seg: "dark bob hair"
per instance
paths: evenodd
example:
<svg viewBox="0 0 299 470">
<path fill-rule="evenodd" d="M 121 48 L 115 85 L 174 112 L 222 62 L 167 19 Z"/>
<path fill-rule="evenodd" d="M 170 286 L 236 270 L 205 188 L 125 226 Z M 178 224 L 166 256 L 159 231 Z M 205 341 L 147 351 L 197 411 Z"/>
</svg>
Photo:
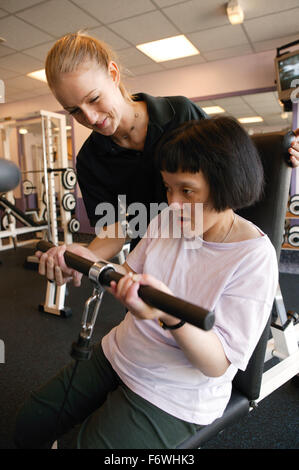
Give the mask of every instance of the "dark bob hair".
<svg viewBox="0 0 299 470">
<path fill-rule="evenodd" d="M 228 117 L 217 117 L 198 121 L 191 121 L 184 123 L 174 130 L 164 135 L 157 147 L 155 161 L 159 170 L 174 173 L 178 171 L 194 173 L 201 171 L 209 184 L 211 201 L 215 210 L 219 212 L 229 208 L 235 210 L 252 205 L 261 198 L 263 190 L 263 167 L 257 150 L 252 140 L 247 133 L 235 119 Z"/>
</svg>

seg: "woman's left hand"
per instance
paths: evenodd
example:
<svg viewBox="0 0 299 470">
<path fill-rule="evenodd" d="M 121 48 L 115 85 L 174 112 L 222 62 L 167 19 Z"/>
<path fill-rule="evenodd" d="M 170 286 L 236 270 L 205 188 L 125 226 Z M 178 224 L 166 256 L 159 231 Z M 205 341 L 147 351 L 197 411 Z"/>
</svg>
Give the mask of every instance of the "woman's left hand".
<svg viewBox="0 0 299 470">
<path fill-rule="evenodd" d="M 138 274 L 128 273 L 119 280 L 118 283 L 112 281 L 110 285 L 111 289 L 110 292 L 129 309 L 132 314 L 141 319 L 167 319 L 170 315 L 148 305 L 139 297 L 138 292 L 140 285 L 147 285 L 162 291 L 171 295 L 173 295 L 169 288 L 163 283 L 151 275 L 145 274 Z"/>
<path fill-rule="evenodd" d="M 296 135 L 296 139 L 289 149 L 290 157 L 290 158 L 293 168 L 295 168 L 299 166 L 299 128 L 294 131 L 294 132 Z"/>
</svg>

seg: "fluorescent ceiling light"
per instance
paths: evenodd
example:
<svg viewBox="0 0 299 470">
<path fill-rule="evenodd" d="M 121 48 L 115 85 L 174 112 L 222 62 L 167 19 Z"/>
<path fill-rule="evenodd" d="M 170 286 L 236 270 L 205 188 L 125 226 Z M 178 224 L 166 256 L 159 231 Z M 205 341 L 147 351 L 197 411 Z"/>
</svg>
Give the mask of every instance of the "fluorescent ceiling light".
<svg viewBox="0 0 299 470">
<path fill-rule="evenodd" d="M 46 70 L 42 69 L 27 74 L 27 76 L 44 82 L 47 83 L 47 81 L 45 71 Z"/>
<path fill-rule="evenodd" d="M 204 107 L 202 108 L 206 113 L 210 115 L 211 114 L 217 114 L 225 112 L 225 111 L 222 107 L 218 106 L 210 106 L 208 107 Z"/>
<path fill-rule="evenodd" d="M 249 117 L 239 118 L 238 121 L 243 124 L 250 123 L 252 123 L 263 122 L 263 118 L 259 116 L 255 116 L 253 117 Z"/>
<path fill-rule="evenodd" d="M 199 52 L 189 40 L 183 35 L 179 35 L 173 37 L 142 44 L 136 46 L 138 50 L 139 50 L 148 56 L 156 62 L 162 62 L 191 56 L 199 54 Z"/>
<path fill-rule="evenodd" d="M 228 2 L 227 9 L 227 15 L 229 20 L 232 25 L 240 24 L 243 23 L 244 17 L 244 12 L 242 8 L 239 4 L 238 0 L 231 0 Z"/>
</svg>

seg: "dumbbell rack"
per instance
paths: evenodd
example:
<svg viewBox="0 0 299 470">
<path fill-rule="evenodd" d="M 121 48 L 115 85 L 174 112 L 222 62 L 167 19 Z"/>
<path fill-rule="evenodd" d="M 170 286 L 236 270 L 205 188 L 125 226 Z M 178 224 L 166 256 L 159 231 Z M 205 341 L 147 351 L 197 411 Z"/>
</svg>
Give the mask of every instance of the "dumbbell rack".
<svg viewBox="0 0 299 470">
<path fill-rule="evenodd" d="M 299 215 L 294 214 L 289 211 L 288 211 L 286 215 L 286 219 L 284 237 L 282 248 L 282 249 L 293 250 L 298 250 L 299 252 Z"/>
<path fill-rule="evenodd" d="M 299 250 L 299 168 L 293 168 L 292 171 L 290 189 L 290 193 L 288 209 L 285 220 L 285 229 L 284 238 L 282 246 L 282 249 L 293 250 Z M 293 104 L 293 129 L 297 129 L 299 126 L 299 109 L 298 105 Z"/>
</svg>

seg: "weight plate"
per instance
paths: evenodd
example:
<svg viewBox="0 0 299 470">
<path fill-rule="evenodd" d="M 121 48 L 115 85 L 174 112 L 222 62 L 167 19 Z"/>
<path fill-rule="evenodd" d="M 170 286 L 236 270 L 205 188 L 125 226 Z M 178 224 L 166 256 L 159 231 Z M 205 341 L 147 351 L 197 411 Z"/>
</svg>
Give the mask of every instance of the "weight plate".
<svg viewBox="0 0 299 470">
<path fill-rule="evenodd" d="M 23 183 L 23 191 L 24 195 L 27 195 L 25 196 L 32 194 L 34 188 L 32 182 L 28 180 L 24 180 Z"/>
<path fill-rule="evenodd" d="M 75 233 L 79 231 L 80 227 L 80 223 L 78 219 L 74 218 L 73 218 L 69 221 L 68 226 L 68 228 L 71 233 Z"/>
<path fill-rule="evenodd" d="M 10 224 L 16 222 L 16 220 L 13 214 L 4 213 L 4 214 L 1 219 L 1 226 L 2 230 L 9 230 L 10 228 Z"/>
<path fill-rule="evenodd" d="M 67 193 L 63 196 L 62 201 L 62 205 L 65 211 L 72 211 L 75 209 L 76 205 L 76 200 L 74 194 L 71 193 Z"/>
<path fill-rule="evenodd" d="M 69 168 L 62 172 L 62 183 L 64 187 L 64 188 L 69 190 L 74 188 L 77 182 L 77 177 L 75 172 L 74 169 L 70 168 Z"/>
<path fill-rule="evenodd" d="M 289 228 L 289 232 L 288 233 L 290 234 L 295 233 L 299 233 L 299 226 L 297 225 L 295 225 Z"/>
<path fill-rule="evenodd" d="M 291 227 L 288 233 L 288 242 L 291 246 L 298 247 L 299 247 L 299 226 L 295 226 Z"/>
<path fill-rule="evenodd" d="M 299 215 L 299 195 L 293 195 L 290 200 L 289 209 L 290 212 L 294 215 Z"/>
<path fill-rule="evenodd" d="M 299 215 L 299 199 L 298 201 L 294 201 L 290 203 L 289 208 L 290 212 L 294 215 Z"/>
</svg>

